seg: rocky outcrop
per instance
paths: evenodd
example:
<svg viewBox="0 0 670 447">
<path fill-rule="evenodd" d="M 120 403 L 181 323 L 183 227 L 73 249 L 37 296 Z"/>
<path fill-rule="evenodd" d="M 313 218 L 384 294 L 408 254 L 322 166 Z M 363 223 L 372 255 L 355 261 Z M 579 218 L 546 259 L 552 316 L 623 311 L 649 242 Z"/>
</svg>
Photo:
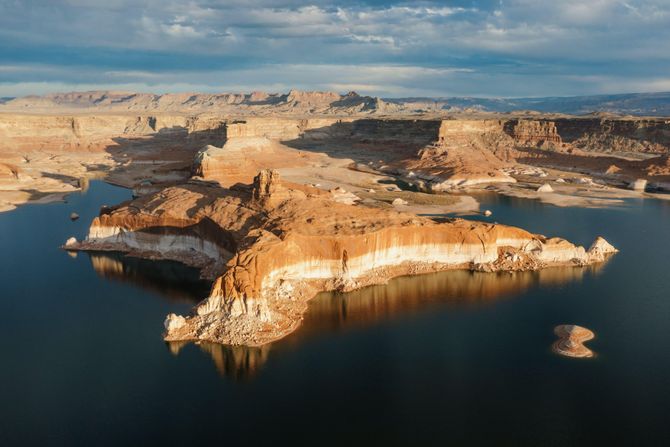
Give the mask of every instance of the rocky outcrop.
<svg viewBox="0 0 670 447">
<path fill-rule="evenodd" d="M 407 167 L 421 179 L 425 180 L 427 188 L 433 191 L 442 191 L 471 186 L 483 183 L 514 182 L 514 179 L 502 170 L 510 164 L 504 159 L 509 158 L 504 152 L 514 147 L 514 140 L 503 131 L 503 122 L 496 120 L 445 120 L 441 122 L 436 141 L 420 150 L 417 159 L 406 160 Z"/>
<path fill-rule="evenodd" d="M 647 187 L 647 183 L 648 183 L 646 179 L 637 179 L 629 184 L 630 189 L 637 191 L 645 191 Z"/>
<path fill-rule="evenodd" d="M 667 153 L 670 146 L 670 124 L 669 120 L 642 118 L 637 119 L 623 118 L 563 118 L 555 120 L 557 131 L 561 136 L 563 141 L 578 149 L 592 152 L 623 153 L 651 153 L 662 154 Z"/>
<path fill-rule="evenodd" d="M 278 154 L 281 148 L 278 144 L 266 138 L 258 137 L 238 137 L 228 139 L 222 147 L 207 145 L 196 154 L 192 167 L 192 175 L 209 180 L 215 180 L 226 186 L 230 186 L 238 182 L 249 183 L 252 173 L 258 172 L 261 165 L 267 164 L 272 165 L 272 159 L 277 161 L 274 167 L 279 167 L 283 159 Z"/>
<path fill-rule="evenodd" d="M 516 145 L 526 147 L 540 147 L 547 148 L 558 147 L 562 144 L 562 140 L 554 121 L 540 120 L 519 119 L 507 121 L 504 126 L 504 131 L 514 139 Z"/>
<path fill-rule="evenodd" d="M 12 182 L 18 180 L 20 176 L 20 171 L 18 167 L 14 165 L 4 163 L 0 163 L 0 181 L 8 181 Z"/>
<path fill-rule="evenodd" d="M 599 241 L 589 251 L 558 238 L 547 238 L 508 226 L 455 220 L 440 224 L 428 219 L 387 209 L 376 209 L 336 202 L 329 193 L 311 187 L 282 183 L 277 172 L 264 171 L 257 175 L 253 185 L 224 189 L 195 183 L 169 188 L 152 196 L 145 196 L 104 213 L 93 221 L 87 240 L 67 248 L 129 251 L 142 256 L 160 259 L 177 259 L 202 268 L 205 275 L 216 278 L 209 297 L 198 306 L 192 315 L 184 317 L 172 315 L 166 320 L 166 340 L 207 340 L 232 344 L 260 345 L 284 336 L 298 326 L 309 299 L 319 290 L 350 290 L 384 281 L 395 276 L 460 268 L 484 271 L 529 270 L 561 265 L 585 265 L 601 261 L 615 249 Z"/>
<path fill-rule="evenodd" d="M 552 346 L 552 350 L 556 353 L 560 355 L 577 358 L 589 358 L 594 356 L 594 353 L 583 344 L 587 341 L 593 339 L 595 336 L 593 332 L 583 327 L 575 325 L 560 325 L 555 327 L 554 334 L 560 338 Z"/>
</svg>

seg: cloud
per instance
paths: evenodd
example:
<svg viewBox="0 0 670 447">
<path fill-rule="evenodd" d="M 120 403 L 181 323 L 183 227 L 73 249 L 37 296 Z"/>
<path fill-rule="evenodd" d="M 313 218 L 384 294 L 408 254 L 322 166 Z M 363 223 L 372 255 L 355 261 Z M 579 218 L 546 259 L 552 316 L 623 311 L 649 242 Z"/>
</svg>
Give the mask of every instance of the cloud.
<svg viewBox="0 0 670 447">
<path fill-rule="evenodd" d="M 356 85 L 385 95 L 419 92 L 450 94 L 525 95 L 594 93 L 629 86 L 644 90 L 666 85 L 656 75 L 670 70 L 670 53 L 665 42 L 670 41 L 670 4 L 665 0 L 492 0 L 439 2 L 435 1 L 344 1 L 240 0 L 34 0 L 30 2 L 0 1 L 0 65 L 20 68 L 0 70 L 2 90 L 26 88 L 34 82 L 41 86 L 94 85 L 183 86 L 201 87 L 252 86 L 284 86 L 302 88 Z"/>
</svg>

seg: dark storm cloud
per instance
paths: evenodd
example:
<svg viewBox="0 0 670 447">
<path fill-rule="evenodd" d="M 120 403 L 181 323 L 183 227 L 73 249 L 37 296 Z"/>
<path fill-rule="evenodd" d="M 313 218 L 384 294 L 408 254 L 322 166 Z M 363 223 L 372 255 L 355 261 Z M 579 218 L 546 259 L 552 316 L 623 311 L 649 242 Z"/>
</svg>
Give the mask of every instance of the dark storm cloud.
<svg viewBox="0 0 670 447">
<path fill-rule="evenodd" d="M 116 88 L 146 90 L 231 90 L 304 88 L 346 90 L 352 88 L 367 93 L 391 96 L 418 95 L 555 95 L 628 91 L 670 90 L 670 6 L 666 0 L 620 0 L 390 1 L 335 1 L 199 0 L 44 0 L 20 1 L 0 0 L 0 96 L 89 88 Z"/>
</svg>

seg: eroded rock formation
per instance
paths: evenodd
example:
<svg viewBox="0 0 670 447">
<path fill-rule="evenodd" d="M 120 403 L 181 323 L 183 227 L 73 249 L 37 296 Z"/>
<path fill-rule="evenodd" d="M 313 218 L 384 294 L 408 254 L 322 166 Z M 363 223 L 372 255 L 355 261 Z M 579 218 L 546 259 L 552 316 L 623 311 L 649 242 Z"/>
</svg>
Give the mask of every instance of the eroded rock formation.
<svg viewBox="0 0 670 447">
<path fill-rule="evenodd" d="M 319 151 L 327 152 L 330 157 L 349 158 L 360 164 L 366 163 L 378 171 L 398 175 L 426 190 L 444 191 L 484 184 L 515 182 L 514 167 L 520 164 L 590 172 L 623 184 L 643 177 L 658 187 L 670 182 L 670 170 L 665 166 L 667 158 L 645 159 L 651 154 L 667 154 L 670 147 L 670 125 L 659 120 L 599 120 L 579 118 L 543 119 L 426 119 L 418 120 L 381 118 L 341 119 L 319 118 L 300 119 L 255 117 L 224 123 L 225 142 L 222 147 L 205 147 L 196 158 L 194 172 L 204 178 L 216 180 L 227 186 L 239 181 L 249 182 L 258 169 L 268 167 L 279 169 L 319 164 Z M 609 136 L 607 141 L 601 140 L 603 135 Z"/>
<path fill-rule="evenodd" d="M 170 315 L 167 319 L 165 338 L 169 340 L 206 340 L 229 344 L 261 345 L 286 335 L 299 325 L 309 299 L 320 290 L 350 290 L 385 281 L 396 276 L 460 268 L 483 271 L 534 270 L 550 266 L 585 265 L 601 262 L 616 249 L 599 238 L 588 251 L 562 239 L 532 234 L 518 228 L 455 219 L 445 224 L 397 211 L 337 203 L 331 194 L 312 187 L 281 182 L 277 171 L 261 171 L 252 185 L 239 185 L 226 189 L 195 182 L 173 187 L 106 211 L 93 221 L 87 240 L 67 247 L 79 249 L 129 251 L 144 257 L 179 260 L 201 268 L 204 275 L 215 279 L 209 298 L 199 304 L 191 316 Z"/>
<path fill-rule="evenodd" d="M 575 325 L 560 325 L 555 328 L 554 332 L 560 338 L 552 346 L 552 350 L 556 353 L 565 356 L 579 358 L 589 358 L 594 356 L 594 353 L 583 344 L 587 341 L 593 339 L 595 336 L 593 332 L 583 327 Z"/>
<path fill-rule="evenodd" d="M 603 116 L 571 117 L 561 115 L 464 113 L 439 109 L 417 113 L 405 103 L 392 103 L 348 93 L 290 91 L 287 95 L 266 93 L 205 95 L 160 95 L 95 92 L 61 94 L 4 101 L 0 109 L 0 210 L 8 210 L 23 202 L 56 200 L 78 188 L 78 179 L 95 177 L 136 189 L 137 194 L 144 194 L 187 179 L 192 174 L 229 186 L 250 182 L 260 169 L 295 170 L 287 176 L 298 181 L 297 169 L 304 170 L 300 183 L 320 184 L 318 167 L 355 165 L 378 173 L 398 177 L 425 191 L 437 192 L 496 184 L 504 188 L 511 182 L 528 180 L 516 174 L 530 165 L 593 175 L 613 186 L 624 187 L 638 179 L 648 180 L 647 192 L 670 189 L 670 168 L 667 160 L 670 143 L 670 123 L 665 119 Z M 353 192 L 357 181 L 341 184 L 342 170 L 323 189 L 341 187 Z M 151 188 L 137 186 L 147 180 L 152 182 Z"/>
</svg>

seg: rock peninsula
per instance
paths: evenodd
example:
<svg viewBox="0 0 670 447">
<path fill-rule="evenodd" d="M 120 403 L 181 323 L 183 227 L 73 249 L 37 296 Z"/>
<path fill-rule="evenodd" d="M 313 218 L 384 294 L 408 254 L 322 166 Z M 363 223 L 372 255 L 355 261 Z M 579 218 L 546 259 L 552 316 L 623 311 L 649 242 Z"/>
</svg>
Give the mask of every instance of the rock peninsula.
<svg viewBox="0 0 670 447">
<path fill-rule="evenodd" d="M 277 170 L 263 170 L 248 184 L 237 183 L 227 189 L 197 180 L 174 186 L 103 211 L 92 223 L 86 241 L 68 245 L 67 249 L 120 251 L 147 258 L 178 260 L 200 268 L 204 276 L 214 280 L 210 295 L 187 316 L 169 315 L 165 323 L 165 340 L 199 340 L 258 347 L 287 335 L 299 326 L 309 300 L 318 292 L 328 290 L 349 291 L 369 285 L 383 283 L 396 276 L 433 272 L 450 269 L 465 269 L 489 272 L 534 270 L 554 266 L 582 266 L 601 262 L 617 250 L 599 237 L 588 250 L 559 238 L 548 238 L 513 227 L 455 219 L 440 223 L 411 213 L 339 202 L 329 193 L 315 187 L 282 181 Z"/>
</svg>

